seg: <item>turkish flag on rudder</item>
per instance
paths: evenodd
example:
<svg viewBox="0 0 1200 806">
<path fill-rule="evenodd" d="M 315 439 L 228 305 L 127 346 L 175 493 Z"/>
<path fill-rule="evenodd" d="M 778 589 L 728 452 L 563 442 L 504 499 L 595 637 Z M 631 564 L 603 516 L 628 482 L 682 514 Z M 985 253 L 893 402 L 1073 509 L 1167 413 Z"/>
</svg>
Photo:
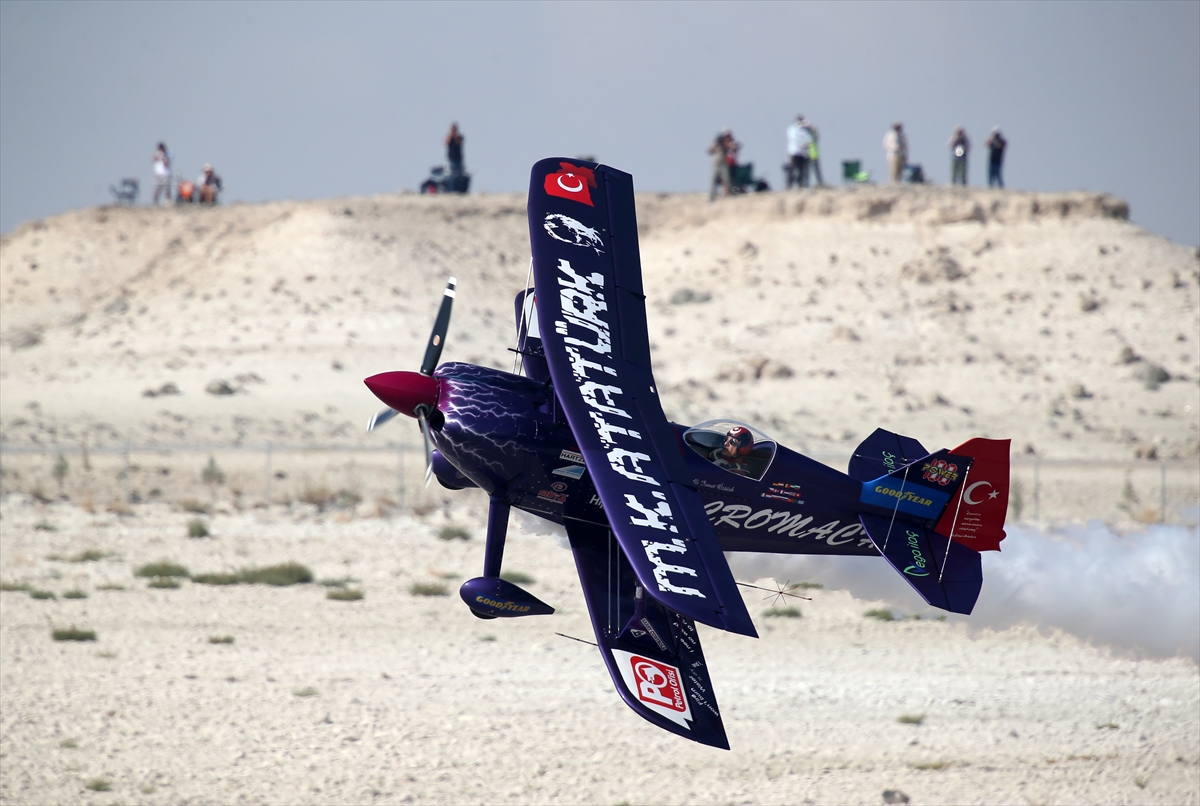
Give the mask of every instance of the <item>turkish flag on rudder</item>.
<svg viewBox="0 0 1200 806">
<path fill-rule="evenodd" d="M 560 162 L 560 171 L 546 175 L 544 186 L 545 191 L 550 195 L 573 200 L 581 202 L 589 206 L 594 206 L 590 196 L 590 188 L 596 188 L 597 184 L 592 169 L 579 167 L 567 162 Z"/>
<path fill-rule="evenodd" d="M 961 487 L 947 505 L 936 527 L 937 532 L 977 551 L 1000 550 L 1000 542 L 1007 536 L 1003 528 L 1007 512 L 1009 491 L 1009 457 L 1010 441 L 974 438 L 952 450 L 953 454 L 972 456 L 974 460 Z"/>
</svg>

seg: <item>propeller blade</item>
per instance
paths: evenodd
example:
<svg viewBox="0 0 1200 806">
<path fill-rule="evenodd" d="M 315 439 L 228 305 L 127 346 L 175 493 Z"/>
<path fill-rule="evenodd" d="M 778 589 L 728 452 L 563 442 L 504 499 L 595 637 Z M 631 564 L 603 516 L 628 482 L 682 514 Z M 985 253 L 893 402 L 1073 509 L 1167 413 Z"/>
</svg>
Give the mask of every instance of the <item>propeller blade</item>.
<svg viewBox="0 0 1200 806">
<path fill-rule="evenodd" d="M 432 451 L 427 413 L 427 409 L 424 405 L 417 409 L 419 423 L 424 442 L 425 456 L 426 460 L 425 471 L 425 484 L 428 489 L 433 473 L 433 464 Z"/>
<path fill-rule="evenodd" d="M 387 408 L 372 416 L 368 423 L 367 428 L 368 433 L 372 431 L 387 422 L 399 413 L 396 409 L 391 408 Z"/>
<path fill-rule="evenodd" d="M 430 377 L 437 366 L 444 344 L 448 329 L 453 301 L 455 295 L 456 279 L 452 276 L 448 282 L 439 311 L 437 315 L 428 346 L 419 373 Z"/>
</svg>

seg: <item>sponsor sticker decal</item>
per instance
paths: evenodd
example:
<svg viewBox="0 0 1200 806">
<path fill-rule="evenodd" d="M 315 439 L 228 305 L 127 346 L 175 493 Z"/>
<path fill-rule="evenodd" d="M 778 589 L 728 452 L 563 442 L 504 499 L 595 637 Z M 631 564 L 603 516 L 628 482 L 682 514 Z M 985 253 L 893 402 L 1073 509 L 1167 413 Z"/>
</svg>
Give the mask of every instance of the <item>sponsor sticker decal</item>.
<svg viewBox="0 0 1200 806">
<path fill-rule="evenodd" d="M 922 468 L 923 472 L 922 478 L 927 481 L 936 482 L 943 487 L 958 479 L 957 464 L 949 463 L 942 459 L 936 459 L 924 464 Z"/>
<path fill-rule="evenodd" d="M 478 595 L 474 598 L 476 602 L 497 611 L 504 611 L 522 613 L 528 612 L 532 607 L 529 605 L 520 605 L 510 601 L 500 601 L 486 597 L 482 595 Z"/>
<path fill-rule="evenodd" d="M 857 522 L 843 526 L 836 520 L 817 526 L 812 525 L 814 518 L 801 512 L 769 509 L 753 510 L 750 506 L 718 500 L 704 505 L 710 521 L 720 534 L 729 534 L 731 530 L 744 530 L 749 531 L 762 529 L 769 533 L 784 537 L 822 541 L 831 546 L 838 546 L 857 540 L 859 546 L 872 545 L 869 537 L 859 537 L 866 534 L 864 528 Z"/>
<path fill-rule="evenodd" d="M 559 162 L 559 171 L 546 175 L 544 186 L 546 193 L 552 196 L 573 200 L 594 207 L 590 194 L 590 189 L 598 187 L 592 169 L 579 167 L 567 162 Z"/>
<path fill-rule="evenodd" d="M 921 486 L 903 486 L 903 480 L 889 477 L 884 479 L 865 483 L 859 500 L 864 503 L 893 509 L 927 518 L 936 518 L 950 497 L 949 493 L 936 488 Z"/>
<path fill-rule="evenodd" d="M 761 493 L 761 497 L 779 500 L 794 504 L 803 503 L 800 485 L 783 482 L 772 482 L 768 490 Z"/>
<path fill-rule="evenodd" d="M 553 482 L 551 485 L 551 489 L 556 492 L 563 492 L 567 490 L 568 485 L 563 482 Z"/>
<path fill-rule="evenodd" d="M 680 670 L 673 665 L 622 650 L 612 649 L 613 655 L 627 689 L 648 709 L 689 730 L 693 719 L 689 700 L 684 690 Z"/>
<path fill-rule="evenodd" d="M 573 462 L 581 465 L 585 463 L 584 457 L 579 452 L 567 450 L 562 450 L 559 457 L 560 459 Z"/>
<path fill-rule="evenodd" d="M 544 227 L 547 233 L 554 239 L 567 244 L 580 247 L 591 248 L 598 254 L 602 254 L 604 250 L 600 248 L 604 246 L 603 240 L 596 229 L 588 227 L 572 217 L 555 213 L 550 213 L 545 216 Z"/>
<path fill-rule="evenodd" d="M 928 561 L 924 556 L 920 547 L 919 534 L 910 529 L 906 529 L 907 537 L 907 544 L 912 556 L 912 564 L 907 566 L 904 570 L 904 574 L 916 577 L 921 577 L 928 576 L 930 572 L 927 567 Z"/>
<path fill-rule="evenodd" d="M 583 475 L 586 469 L 581 465 L 569 465 L 552 470 L 552 474 L 574 479 L 580 479 Z"/>
<path fill-rule="evenodd" d="M 536 496 L 540 499 L 546 500 L 558 503 L 565 503 L 567 496 L 566 494 L 559 493 L 546 490 L 540 490 Z"/>
</svg>

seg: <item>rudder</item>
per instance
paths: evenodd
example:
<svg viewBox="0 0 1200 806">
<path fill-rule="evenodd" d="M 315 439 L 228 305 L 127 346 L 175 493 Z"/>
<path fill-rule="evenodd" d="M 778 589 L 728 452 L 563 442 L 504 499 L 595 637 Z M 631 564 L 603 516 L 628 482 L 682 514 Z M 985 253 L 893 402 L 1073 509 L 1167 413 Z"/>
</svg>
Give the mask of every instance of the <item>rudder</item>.
<svg viewBox="0 0 1200 806">
<path fill-rule="evenodd" d="M 1000 550 L 1000 543 L 1005 537 L 1004 525 L 1007 512 L 1010 477 L 1009 472 L 1010 440 L 994 440 L 974 438 L 955 448 L 951 453 L 973 457 L 973 461 L 965 475 L 964 481 L 946 507 L 935 527 L 936 531 L 975 551 Z"/>
</svg>

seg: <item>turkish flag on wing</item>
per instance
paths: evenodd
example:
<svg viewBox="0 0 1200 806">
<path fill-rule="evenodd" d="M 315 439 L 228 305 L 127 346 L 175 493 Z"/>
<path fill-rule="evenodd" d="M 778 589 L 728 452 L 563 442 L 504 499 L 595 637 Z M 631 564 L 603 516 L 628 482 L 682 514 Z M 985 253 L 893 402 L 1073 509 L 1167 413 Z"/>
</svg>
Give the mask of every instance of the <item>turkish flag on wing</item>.
<svg viewBox="0 0 1200 806">
<path fill-rule="evenodd" d="M 546 175 L 544 186 L 545 191 L 550 195 L 581 202 L 589 206 L 594 206 L 590 196 L 590 188 L 596 188 L 597 184 L 592 169 L 578 167 L 567 162 L 560 162 L 560 171 Z"/>
<path fill-rule="evenodd" d="M 993 440 L 974 438 L 952 450 L 952 454 L 972 456 L 974 460 L 961 487 L 946 507 L 936 527 L 937 532 L 977 551 L 1000 550 L 1000 543 L 1006 536 L 1003 528 L 1007 512 L 1009 487 L 1009 440 Z"/>
</svg>

